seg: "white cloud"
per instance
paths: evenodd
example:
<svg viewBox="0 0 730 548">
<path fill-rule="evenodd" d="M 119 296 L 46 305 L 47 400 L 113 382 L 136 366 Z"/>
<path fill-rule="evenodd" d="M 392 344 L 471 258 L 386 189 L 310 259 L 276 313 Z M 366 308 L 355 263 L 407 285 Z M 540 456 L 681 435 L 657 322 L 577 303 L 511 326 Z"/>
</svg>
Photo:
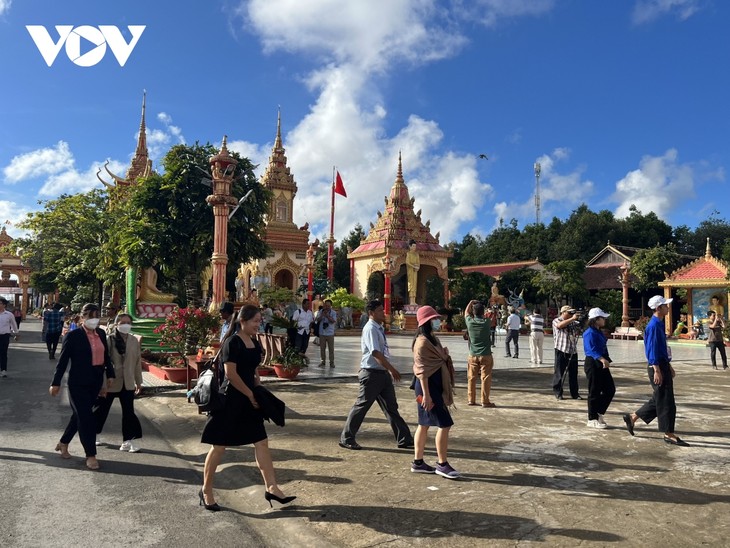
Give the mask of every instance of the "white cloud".
<svg viewBox="0 0 730 548">
<path fill-rule="evenodd" d="M 186 143 L 185 138 L 180 127 L 174 125 L 171 116 L 165 112 L 161 112 L 157 115 L 157 119 L 165 126 L 161 129 L 147 127 L 147 138 L 148 152 L 151 159 L 156 160 L 164 156 L 173 144 Z M 138 138 L 138 133 L 135 136 L 135 143 Z"/>
<path fill-rule="evenodd" d="M 9 165 L 2 169 L 6 183 L 15 183 L 25 180 L 61 172 L 73 167 L 74 159 L 70 151 L 68 143 L 60 140 L 55 147 L 39 149 L 13 157 Z"/>
<path fill-rule="evenodd" d="M 637 25 L 648 23 L 661 17 L 673 13 L 681 21 L 686 20 L 701 9 L 700 0 L 638 0 L 635 5 L 631 16 L 632 22 Z"/>
<path fill-rule="evenodd" d="M 535 160 L 541 164 L 540 183 L 540 222 L 547 224 L 554 215 L 553 211 L 562 213 L 565 209 L 586 202 L 593 193 L 595 186 L 591 180 L 583 178 L 584 168 L 580 166 L 567 173 L 560 173 L 555 165 L 563 161 L 567 161 L 570 157 L 570 152 L 568 148 L 561 147 L 554 149 L 552 153 L 543 155 Z M 500 202 L 494 205 L 495 220 L 494 227 L 498 227 L 501 218 L 507 225 L 512 218 L 516 218 L 521 226 L 534 223 L 536 218 L 535 196 L 534 191 L 535 179 L 529 181 L 525 180 L 525 184 L 531 185 L 532 190 L 529 199 L 521 203 L 513 202 Z"/>
<path fill-rule="evenodd" d="M 12 0 L 0 0 L 0 15 L 2 15 L 9 10 L 12 4 Z"/>
<path fill-rule="evenodd" d="M 639 169 L 629 172 L 626 176 L 616 183 L 616 191 L 612 197 L 619 205 L 615 212 L 616 217 L 625 217 L 629 215 L 629 209 L 633 204 L 644 213 L 653 212 L 661 218 L 666 217 L 673 209 L 689 199 L 695 198 L 694 185 L 695 176 L 693 168 L 688 164 L 681 164 L 677 162 L 678 154 L 676 149 L 669 149 L 664 155 L 659 157 L 645 156 L 640 161 Z"/>
<path fill-rule="evenodd" d="M 50 176 L 45 182 L 38 193 L 39 196 L 44 197 L 54 198 L 61 194 L 67 194 L 82 193 L 102 186 L 96 175 L 99 169 L 102 169 L 100 176 L 109 183 L 113 182 L 103 169 L 104 162 L 94 162 L 86 171 L 80 172 L 74 168 Z M 110 160 L 108 166 L 109 171 L 118 176 L 123 177 L 128 166 L 117 161 Z"/>
<path fill-rule="evenodd" d="M 464 45 L 466 40 L 451 22 L 451 14 L 431 0 L 370 0 L 366 2 L 343 2 L 339 0 L 253 0 L 242 3 L 238 11 L 250 28 L 260 36 L 266 51 L 306 52 L 319 57 L 321 63 L 351 63 L 367 70 L 383 70 L 393 61 L 406 61 L 418 64 L 448 57 Z"/>
<path fill-rule="evenodd" d="M 31 210 L 25 206 L 23 206 L 13 201 L 5 200 L 0 200 L 0 224 L 4 224 L 9 235 L 14 238 L 25 235 L 25 232 L 15 228 L 15 225 L 26 218 L 26 214 Z"/>
<path fill-rule="evenodd" d="M 286 108 L 282 113 L 284 144 L 291 169 L 299 186 L 294 217 L 298 225 L 308 221 L 315 237 L 329 233 L 329 206 L 322 196 L 329 197 L 333 164 L 338 166 L 348 192 L 348 199 L 337 198 L 336 238 L 341 238 L 358 222 L 367 228 L 377 209 L 383 209 L 382 197 L 388 194 L 396 176 L 398 151 L 403 151 L 404 177 L 424 221 L 431 218 L 431 233 L 440 232 L 442 242 L 457 235 L 461 223 L 475 220 L 479 209 L 494 193 L 491 186 L 480 182 L 474 156 L 456 153 L 445 148 L 443 133 L 437 121 L 411 115 L 403 128 L 385 131 L 392 123 L 388 118 L 387 106 L 378 83 L 401 65 L 416 66 L 453 56 L 468 42 L 458 26 L 467 22 L 471 26 L 475 17 L 490 25 L 497 19 L 543 13 L 553 6 L 553 0 L 482 0 L 465 5 L 459 2 L 448 8 L 432 0 L 375 0 L 368 2 L 341 2 L 337 0 L 253 0 L 241 2 L 238 13 L 243 18 L 247 29 L 258 35 L 266 52 L 283 51 L 306 55 L 314 68 L 300 78 L 316 98 L 306 116 L 288 130 Z M 241 141 L 234 144 L 254 161 L 265 166 L 271 147 L 263 150 L 257 145 Z M 520 140 L 517 132 L 512 139 Z"/>
<path fill-rule="evenodd" d="M 472 17 L 488 27 L 494 27 L 500 19 L 502 19 L 525 16 L 536 16 L 545 13 L 553 8 L 554 4 L 554 0 L 476 0 L 476 7 L 473 12 L 470 8 L 463 14 L 468 17 Z"/>
</svg>

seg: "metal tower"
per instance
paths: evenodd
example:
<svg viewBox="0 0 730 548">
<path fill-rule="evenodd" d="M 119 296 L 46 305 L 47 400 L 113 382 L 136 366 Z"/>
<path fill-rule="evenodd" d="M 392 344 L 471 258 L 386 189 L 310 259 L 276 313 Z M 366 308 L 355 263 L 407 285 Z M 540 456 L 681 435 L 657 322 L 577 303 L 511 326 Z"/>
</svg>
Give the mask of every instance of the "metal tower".
<svg viewBox="0 0 730 548">
<path fill-rule="evenodd" d="M 534 166 L 534 170 L 536 182 L 535 199 L 536 224 L 540 224 L 540 210 L 541 206 L 540 197 L 540 185 L 539 181 L 541 173 L 541 166 L 539 162 L 535 162 Z"/>
</svg>

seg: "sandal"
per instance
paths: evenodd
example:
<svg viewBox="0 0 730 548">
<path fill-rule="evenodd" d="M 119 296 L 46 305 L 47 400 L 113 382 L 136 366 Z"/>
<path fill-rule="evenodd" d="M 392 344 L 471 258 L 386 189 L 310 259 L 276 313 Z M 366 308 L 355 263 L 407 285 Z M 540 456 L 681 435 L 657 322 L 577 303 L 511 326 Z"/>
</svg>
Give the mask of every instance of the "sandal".
<svg viewBox="0 0 730 548">
<path fill-rule="evenodd" d="M 71 457 L 70 453 L 68 451 L 68 444 L 65 444 L 58 442 L 55 448 L 55 451 L 59 451 L 60 453 L 60 457 L 64 459 L 70 459 Z"/>
</svg>

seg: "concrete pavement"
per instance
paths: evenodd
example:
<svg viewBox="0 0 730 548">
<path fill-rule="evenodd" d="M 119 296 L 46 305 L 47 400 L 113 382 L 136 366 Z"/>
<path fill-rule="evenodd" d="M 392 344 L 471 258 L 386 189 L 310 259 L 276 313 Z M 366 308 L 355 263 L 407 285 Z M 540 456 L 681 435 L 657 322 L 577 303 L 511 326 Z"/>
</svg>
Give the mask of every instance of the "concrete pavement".
<svg viewBox="0 0 730 548">
<path fill-rule="evenodd" d="M 216 481 L 216 495 L 226 511 L 212 514 L 197 507 L 195 498 L 206 447 L 198 442 L 205 419 L 178 389 L 139 399 L 136 407 L 145 418 L 144 453 L 129 456 L 110 446 L 98 455 L 109 475 L 89 473 L 78 466 L 60 466 L 51 451 L 68 411 L 64 407 L 54 420 L 45 397 L 50 369 L 22 381 L 21 370 L 0 382 L 3 421 L 0 460 L 16 468 L 0 474 L 3 492 L 23 493 L 20 505 L 17 497 L 0 499 L 5 520 L 0 527 L 0 543 L 21 546 L 45 545 L 33 532 L 39 523 L 29 512 L 48 509 L 58 499 L 68 507 L 58 515 L 50 513 L 46 528 L 69 534 L 64 522 L 102 494 L 105 512 L 115 514 L 138 506 L 157 509 L 160 524 L 171 508 L 184 508 L 186 518 L 179 523 L 180 530 L 196 530 L 202 524 L 210 533 L 243 530 L 240 536 L 219 535 L 233 545 L 302 546 L 510 546 L 539 542 L 555 545 L 725 546 L 730 535 L 730 489 L 728 483 L 730 373 L 710 369 L 708 349 L 701 346 L 673 345 L 678 410 L 677 431 L 693 447 L 683 448 L 664 445 L 655 425 L 638 426 L 635 438 L 626 433 L 620 415 L 641 405 L 650 394 L 641 342 L 610 341 L 617 395 L 606 417 L 609 430 L 587 429 L 585 400 L 556 401 L 551 395 L 552 358 L 551 339 L 546 339 L 544 367 L 530 367 L 525 337 L 520 360 L 505 358 L 498 347 L 492 397 L 497 409 L 465 406 L 465 342 L 457 337 L 443 338 L 455 359 L 457 374 L 457 407 L 450 439 L 450 463 L 464 475 L 457 481 L 409 472 L 412 451 L 396 449 L 391 430 L 377 406 L 372 407 L 357 438 L 364 450 L 351 452 L 336 445 L 345 419 L 357 393 L 358 337 L 337 337 L 335 370 L 317 368 L 318 347 L 309 346 L 313 365 L 295 381 L 264 380 L 287 405 L 287 427 L 267 427 L 280 484 L 286 493 L 299 496 L 290 508 L 271 510 L 263 499 L 263 487 L 250 446 L 227 451 Z M 106 529 L 105 513 L 92 508 L 106 536 L 96 537 L 92 526 L 71 539 L 99 540 L 96 545 L 167 544 L 176 527 L 163 528 L 151 517 L 137 522 L 136 531 L 155 530 L 155 535 L 114 536 L 114 532 L 135 523 L 133 519 Z M 7 386 L 32 386 L 17 405 L 40 405 L 43 410 L 27 430 L 16 424 L 25 420 L 6 405 Z M 393 361 L 402 373 L 410 373 L 410 337 L 389 337 Z M 406 378 L 396 386 L 403 418 L 415 427 L 417 410 Z M 65 497 L 54 484 L 69 475 L 73 497 Z M 431 432 L 425 460 L 434 463 L 433 436 Z M 50 494 L 35 485 L 50 473 Z M 161 473 L 157 467 L 170 467 L 174 463 L 175 472 Z M 585 375 L 580 371 L 581 389 L 585 396 Z M 32 455 L 19 461 L 20 449 Z M 185 547 L 185 536 L 173 539 Z M 119 420 L 116 405 L 111 420 Z"/>
</svg>

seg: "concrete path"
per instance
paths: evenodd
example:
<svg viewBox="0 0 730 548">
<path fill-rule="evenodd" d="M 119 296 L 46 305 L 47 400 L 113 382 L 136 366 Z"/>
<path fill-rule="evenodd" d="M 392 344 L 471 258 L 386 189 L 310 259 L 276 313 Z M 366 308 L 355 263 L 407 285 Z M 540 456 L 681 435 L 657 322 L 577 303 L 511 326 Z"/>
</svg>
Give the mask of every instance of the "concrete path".
<svg viewBox="0 0 730 548">
<path fill-rule="evenodd" d="M 626 432 L 620 415 L 641 405 L 650 394 L 641 342 L 610 341 L 618 392 L 606 417 L 609 430 L 587 429 L 585 400 L 556 401 L 551 393 L 552 340 L 547 338 L 543 367 L 530 367 L 526 339 L 519 359 L 504 358 L 497 352 L 492 398 L 497 409 L 465 406 L 465 341 L 456 337 L 444 339 L 455 359 L 457 371 L 457 406 L 450 438 L 450 463 L 464 475 L 457 481 L 409 472 L 412 451 L 396 449 L 391 430 L 377 406 L 371 409 L 358 436 L 363 451 L 348 451 L 336 445 L 346 416 L 357 394 L 359 337 L 337 337 L 335 370 L 317 368 L 318 359 L 296 381 L 264 380 L 287 405 L 287 427 L 267 426 L 281 488 L 299 498 L 290 508 L 269 510 L 250 446 L 228 450 L 216 480 L 216 495 L 226 511 L 212 514 L 198 507 L 195 499 L 205 452 L 199 438 L 205 419 L 178 389 L 138 399 L 137 408 L 145 418 L 144 454 L 130 455 L 111 445 L 100 450 L 102 473 L 86 472 L 81 459 L 62 463 L 52 451 L 69 410 L 45 395 L 52 369 L 38 342 L 11 347 L 11 377 L 0 380 L 0 486 L 4 495 L 0 500 L 0 544 L 4 546 L 87 545 L 92 546 L 160 545 L 199 546 L 207 542 L 232 546 L 502 546 L 518 546 L 539 542 L 554 546 L 726 546 L 730 537 L 730 486 L 727 461 L 730 454 L 730 373 L 710 370 L 708 349 L 701 346 L 673 345 L 678 410 L 677 431 L 692 448 L 666 446 L 654 425 L 638 425 L 635 438 Z M 410 372 L 410 337 L 389 337 L 394 362 L 402 373 Z M 403 417 L 415 428 L 416 408 L 407 378 L 396 386 Z M 119 429 L 119 411 L 116 405 L 107 428 L 112 437 Z M 425 460 L 435 461 L 431 432 Z M 310 345 L 310 358 L 318 356 L 318 347 Z M 585 396 L 585 375 L 580 371 L 581 387 Z M 76 440 L 71 451 L 78 455 L 80 447 Z"/>
</svg>

